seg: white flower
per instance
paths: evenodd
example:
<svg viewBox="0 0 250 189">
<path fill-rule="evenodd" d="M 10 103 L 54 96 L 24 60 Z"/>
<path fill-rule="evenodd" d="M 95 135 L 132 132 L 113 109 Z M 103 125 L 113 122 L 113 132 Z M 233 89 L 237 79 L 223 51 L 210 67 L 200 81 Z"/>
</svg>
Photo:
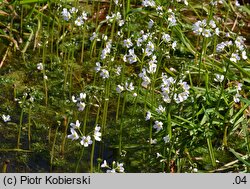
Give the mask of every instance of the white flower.
<svg viewBox="0 0 250 189">
<path fill-rule="evenodd" d="M 128 83 L 129 82 L 125 82 L 125 88 L 126 90 L 131 92 L 132 91 L 134 90 L 134 87 L 132 82 Z"/>
<path fill-rule="evenodd" d="M 118 163 L 117 161 L 117 167 L 116 168 L 119 173 L 123 173 L 124 171 L 123 163 Z"/>
<path fill-rule="evenodd" d="M 85 23 L 84 22 L 82 18 L 82 16 L 81 16 L 77 17 L 77 19 L 75 21 L 75 25 L 80 26 L 81 26 Z"/>
<path fill-rule="evenodd" d="M 88 18 L 87 17 L 87 13 L 84 11 L 83 10 L 81 17 L 83 18 L 81 19 L 87 20 Z"/>
<path fill-rule="evenodd" d="M 220 33 L 220 32 L 219 28 L 217 28 L 215 29 L 215 33 L 218 37 Z"/>
<path fill-rule="evenodd" d="M 243 51 L 245 46 L 244 43 L 244 42 L 246 39 L 244 37 L 240 36 L 238 36 L 235 41 L 235 44 L 237 48 L 241 51 Z"/>
<path fill-rule="evenodd" d="M 142 6 L 149 7 L 155 7 L 156 5 L 154 1 L 152 0 L 143 0 L 142 2 Z"/>
<path fill-rule="evenodd" d="M 86 93 L 80 93 L 80 97 L 77 99 L 80 101 L 84 99 L 86 99 Z"/>
<path fill-rule="evenodd" d="M 122 73 L 121 72 L 122 67 L 121 66 L 117 66 L 114 71 L 118 76 Z"/>
<path fill-rule="evenodd" d="M 78 9 L 74 7 L 73 6 L 70 10 L 70 14 L 71 12 L 73 14 L 78 12 Z"/>
<path fill-rule="evenodd" d="M 216 50 L 218 52 L 222 52 L 227 45 L 225 45 L 227 44 L 223 42 L 218 44 L 217 43 Z"/>
<path fill-rule="evenodd" d="M 116 173 L 116 170 L 114 169 L 110 169 L 112 170 L 107 170 L 106 173 Z"/>
<path fill-rule="evenodd" d="M 170 42 L 171 40 L 171 38 L 169 34 L 163 33 L 162 38 L 163 41 L 166 42 Z"/>
<path fill-rule="evenodd" d="M 2 118 L 4 122 L 12 121 L 11 120 L 10 115 L 4 115 L 3 113 Z"/>
<path fill-rule="evenodd" d="M 120 20 L 119 19 L 118 24 L 120 27 L 124 25 L 125 21 L 124 20 Z"/>
<path fill-rule="evenodd" d="M 102 165 L 101 163 L 101 167 L 104 168 L 108 168 L 109 167 L 106 160 L 105 159 Z"/>
<path fill-rule="evenodd" d="M 83 102 L 79 102 L 78 104 L 77 102 L 78 109 L 79 111 L 83 111 L 85 108 L 86 104 Z"/>
<path fill-rule="evenodd" d="M 176 24 L 176 19 L 174 13 L 171 13 L 168 17 L 168 21 L 171 23 L 168 25 L 172 26 L 175 26 Z"/>
<path fill-rule="evenodd" d="M 184 91 L 184 92 L 177 94 L 179 95 L 175 94 L 174 95 L 174 99 L 176 103 L 180 103 L 184 101 L 188 98 L 189 94 L 189 92 L 188 91 Z"/>
<path fill-rule="evenodd" d="M 105 69 L 102 69 L 100 75 L 103 79 L 105 79 L 109 78 L 109 71 Z"/>
<path fill-rule="evenodd" d="M 92 37 L 91 35 L 90 39 L 92 42 L 93 40 L 98 38 L 98 36 L 96 32 L 93 32 Z"/>
<path fill-rule="evenodd" d="M 42 63 L 38 63 L 37 65 L 37 69 L 41 71 L 44 69 L 43 64 Z"/>
<path fill-rule="evenodd" d="M 240 6 L 241 6 L 239 2 L 238 1 L 238 0 L 235 1 L 235 6 L 239 7 Z"/>
<path fill-rule="evenodd" d="M 102 67 L 101 68 L 100 62 L 96 62 L 96 66 L 95 69 L 96 73 L 100 71 Z"/>
<path fill-rule="evenodd" d="M 147 86 L 151 83 L 151 79 L 147 76 L 146 76 L 142 78 L 143 80 L 144 81 L 140 84 L 144 87 L 147 88 Z"/>
<path fill-rule="evenodd" d="M 117 93 L 120 93 L 124 91 L 124 87 L 121 85 L 117 85 L 116 89 Z"/>
<path fill-rule="evenodd" d="M 235 103 L 239 103 L 240 101 L 239 97 L 240 97 L 242 96 L 238 93 L 236 93 L 236 94 L 233 98 L 233 99 Z"/>
<path fill-rule="evenodd" d="M 152 139 L 151 137 L 150 142 L 150 144 L 157 144 L 157 139 Z"/>
<path fill-rule="evenodd" d="M 153 116 L 151 116 L 151 112 L 149 111 L 147 111 L 145 119 L 146 121 L 151 120 L 149 119 Z"/>
<path fill-rule="evenodd" d="M 154 123 L 153 128 L 157 130 L 156 132 L 158 132 L 163 129 L 163 123 L 160 121 L 155 121 L 155 125 Z"/>
<path fill-rule="evenodd" d="M 177 41 L 174 41 L 172 44 L 172 49 L 175 50 L 177 45 Z"/>
<path fill-rule="evenodd" d="M 201 27 L 202 23 L 201 25 L 202 22 L 201 21 L 197 21 L 197 22 L 193 24 L 193 32 L 198 35 L 201 35 L 203 30 L 203 27 Z"/>
<path fill-rule="evenodd" d="M 156 9 L 157 13 L 161 15 L 162 15 L 163 8 L 161 7 L 163 6 L 157 6 Z"/>
<path fill-rule="evenodd" d="M 80 128 L 80 124 L 79 120 L 76 120 L 76 123 L 70 123 L 70 125 L 73 129 L 77 129 L 75 128 L 79 129 Z"/>
<path fill-rule="evenodd" d="M 105 42 L 106 41 L 108 40 L 108 36 L 104 34 L 102 34 L 102 38 Z"/>
<path fill-rule="evenodd" d="M 156 153 L 157 158 L 161 157 L 163 156 L 159 153 Z"/>
<path fill-rule="evenodd" d="M 83 136 L 81 142 L 80 140 L 81 145 L 85 146 L 83 147 L 89 147 L 87 146 L 92 144 L 91 136 L 90 138 L 90 136 L 84 137 L 86 136 Z"/>
<path fill-rule="evenodd" d="M 176 84 L 174 83 L 176 82 L 173 77 L 166 78 L 168 77 L 166 75 L 162 75 L 162 80 L 163 82 L 162 87 L 168 87 L 172 84 Z"/>
<path fill-rule="evenodd" d="M 68 137 L 68 138 L 73 140 L 77 140 L 79 137 L 76 131 L 72 128 L 69 130 L 71 131 L 71 135 L 66 136 Z"/>
<path fill-rule="evenodd" d="M 168 94 L 163 94 L 162 97 L 164 102 L 169 103 L 171 102 L 171 99 Z"/>
<path fill-rule="evenodd" d="M 210 20 L 209 24 L 211 28 L 216 28 L 216 24 L 214 20 Z"/>
<path fill-rule="evenodd" d="M 133 44 L 130 38 L 126 39 L 125 39 L 123 43 L 124 47 L 129 48 L 133 46 Z"/>
<path fill-rule="evenodd" d="M 230 37 L 231 37 L 229 32 L 228 32 L 224 34 L 226 35 L 225 36 L 229 38 Z"/>
<path fill-rule="evenodd" d="M 148 24 L 148 28 L 151 29 L 153 27 L 154 23 L 154 22 L 151 18 Z"/>
<path fill-rule="evenodd" d="M 148 67 L 147 72 L 151 74 L 156 72 L 157 67 L 157 63 L 156 65 L 153 61 L 151 61 L 147 64 L 149 64 L 149 69 Z"/>
<path fill-rule="evenodd" d="M 129 54 L 128 55 L 124 55 L 123 59 L 125 63 L 126 62 L 130 62 L 128 63 L 132 64 L 134 63 L 137 62 L 137 57 L 134 52 L 134 49 L 130 49 L 129 52 Z"/>
<path fill-rule="evenodd" d="M 146 75 L 146 70 L 147 69 L 143 68 L 141 73 L 139 73 L 139 77 L 141 77 L 143 81 L 141 85 L 146 88 L 147 88 L 147 85 L 151 83 L 151 82 L 150 78 Z"/>
<path fill-rule="evenodd" d="M 203 36 L 207 38 L 212 36 L 212 35 L 209 29 L 204 29 L 202 33 Z"/>
<path fill-rule="evenodd" d="M 70 12 L 67 12 L 69 11 L 65 8 L 63 8 L 63 11 L 61 13 L 64 20 L 67 21 L 71 18 L 71 16 Z"/>
<path fill-rule="evenodd" d="M 182 90 L 188 91 L 190 88 L 188 84 L 186 83 L 188 82 L 182 82 L 182 81 L 178 84 L 180 85 L 182 85 L 180 86 L 184 89 Z"/>
<path fill-rule="evenodd" d="M 156 108 L 156 111 L 160 114 L 164 113 L 165 111 L 165 107 L 164 107 L 161 105 L 160 104 L 158 108 Z"/>
<path fill-rule="evenodd" d="M 163 139 L 165 143 L 169 143 L 170 141 L 169 135 L 168 135 L 164 137 L 163 138 Z"/>
<path fill-rule="evenodd" d="M 197 168 L 193 168 L 193 172 L 196 173 L 198 172 L 198 169 Z"/>
<path fill-rule="evenodd" d="M 148 56 L 152 55 L 152 54 L 154 51 L 154 45 L 150 40 L 147 44 L 146 49 L 141 49 L 143 50 L 143 54 L 144 52 L 146 56 Z"/>
<path fill-rule="evenodd" d="M 105 48 L 102 50 L 101 59 L 105 59 L 110 52 L 111 52 L 112 42 L 110 39 L 106 44 Z"/>
<path fill-rule="evenodd" d="M 231 61 L 237 63 L 238 60 L 240 60 L 240 58 L 238 54 L 236 53 L 232 53 L 230 60 Z"/>
<path fill-rule="evenodd" d="M 236 85 L 237 91 L 241 91 L 242 89 L 243 84 L 238 82 L 237 83 L 237 87 Z"/>
<path fill-rule="evenodd" d="M 219 82 L 221 83 L 224 79 L 224 75 L 216 74 L 215 75 L 214 81 Z"/>
<path fill-rule="evenodd" d="M 247 59 L 246 51 L 242 51 L 242 59 L 245 60 Z"/>
<path fill-rule="evenodd" d="M 102 132 L 99 132 L 101 128 L 101 127 L 97 125 L 95 128 L 94 133 L 94 137 L 96 141 L 101 141 L 101 138 L 100 138 L 102 134 L 100 133 Z"/>
</svg>

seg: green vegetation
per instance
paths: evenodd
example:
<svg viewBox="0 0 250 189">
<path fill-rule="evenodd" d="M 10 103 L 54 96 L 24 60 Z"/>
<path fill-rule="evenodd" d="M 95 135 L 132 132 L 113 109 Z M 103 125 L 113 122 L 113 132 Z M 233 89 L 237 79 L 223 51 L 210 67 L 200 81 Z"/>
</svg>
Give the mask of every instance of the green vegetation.
<svg viewBox="0 0 250 189">
<path fill-rule="evenodd" d="M 249 35 L 250 5 L 241 5 L 236 1 L 229 0 L 196 2 L 195 0 L 91 0 L 14 0 L 10 1 L 4 0 L 0 2 L 0 130 L 0 163 L 2 172 L 143 172 L 151 173 L 160 172 L 174 173 L 195 172 L 250 172 L 250 103 L 249 96 L 250 82 Z"/>
</svg>

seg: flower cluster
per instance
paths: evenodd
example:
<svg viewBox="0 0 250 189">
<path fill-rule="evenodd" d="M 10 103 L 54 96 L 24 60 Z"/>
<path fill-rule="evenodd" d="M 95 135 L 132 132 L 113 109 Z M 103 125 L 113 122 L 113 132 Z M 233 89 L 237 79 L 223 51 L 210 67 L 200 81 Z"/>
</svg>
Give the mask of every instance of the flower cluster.
<svg viewBox="0 0 250 189">
<path fill-rule="evenodd" d="M 78 140 L 79 138 L 79 136 L 76 130 L 78 130 L 81 134 L 80 128 L 80 124 L 81 124 L 78 119 L 76 122 L 77 123 L 71 123 L 70 126 L 71 126 L 70 130 L 71 134 L 67 136 L 69 137 L 68 138 L 72 140 L 72 141 L 74 140 Z M 87 147 L 93 143 L 92 139 L 91 141 L 91 136 L 87 135 L 88 136 L 82 136 L 81 139 L 80 144 L 84 146 L 85 147 Z M 97 125 L 94 130 L 94 132 L 93 136 L 96 141 L 101 141 L 101 135 L 102 135 L 100 131 L 101 127 L 100 127 Z"/>
<path fill-rule="evenodd" d="M 104 58 L 105 60 L 108 55 L 109 53 L 110 55 L 112 45 L 112 41 L 110 39 L 106 44 L 105 48 L 102 50 L 101 59 L 103 60 Z"/>
<path fill-rule="evenodd" d="M 105 69 L 101 66 L 100 62 L 96 62 L 96 66 L 95 69 L 96 73 L 100 72 L 100 76 L 104 79 L 110 78 L 109 77 L 109 71 Z"/>
<path fill-rule="evenodd" d="M 242 58 L 244 60 L 245 60 L 249 57 L 247 57 L 246 49 L 246 45 L 244 44 L 245 38 L 241 36 L 237 36 L 234 42 L 230 40 L 231 41 L 220 42 L 222 43 L 217 44 L 216 48 L 217 52 L 223 52 L 225 51 L 234 45 L 235 46 L 234 51 L 235 52 L 232 52 L 230 57 L 230 61 L 237 63 Z"/>
<path fill-rule="evenodd" d="M 210 20 L 209 22 L 205 19 L 201 21 L 200 20 L 193 24 L 193 32 L 197 35 L 201 35 L 207 38 L 212 36 L 215 35 L 219 35 L 220 33 L 219 29 L 216 24 L 214 20 Z"/>
<path fill-rule="evenodd" d="M 170 77 L 168 77 L 164 74 L 162 74 L 162 83 L 161 85 L 162 97 L 164 101 L 164 102 L 169 103 L 171 102 L 172 94 L 174 99 L 176 103 L 180 103 L 186 100 L 188 100 L 187 99 L 189 95 L 189 85 L 185 82 L 181 81 L 177 82 L 176 81 L 174 78 Z"/>
<path fill-rule="evenodd" d="M 156 5 L 154 0 L 143 0 L 142 2 L 142 6 L 147 7 L 155 7 Z"/>
<path fill-rule="evenodd" d="M 107 15 L 106 18 L 107 22 L 114 23 L 112 22 L 116 21 L 120 27 L 124 25 L 125 21 L 124 23 L 124 20 L 122 20 L 122 17 L 120 12 L 116 12 L 118 13 L 112 13 L 111 16 Z"/>
<path fill-rule="evenodd" d="M 128 83 L 129 82 L 125 82 L 124 86 L 123 84 L 119 85 L 117 85 L 116 89 L 117 93 L 121 93 L 125 90 L 132 92 L 134 90 L 134 86 L 132 82 Z"/>
<path fill-rule="evenodd" d="M 80 93 L 79 97 L 77 99 L 73 94 L 72 98 L 72 102 L 77 103 L 77 106 L 79 111 L 83 111 L 84 110 L 86 105 L 84 101 L 86 98 L 86 94 L 84 93 Z"/>
<path fill-rule="evenodd" d="M 175 13 L 171 10 L 173 9 L 168 9 L 168 18 L 169 26 L 173 26 L 177 25 L 177 21 L 175 15 Z"/>
<path fill-rule="evenodd" d="M 148 63 L 148 67 L 147 71 L 150 75 L 151 74 L 155 73 L 157 68 L 157 63 L 156 65 L 157 62 L 155 54 L 154 56 L 153 54 L 152 58 Z"/>
<path fill-rule="evenodd" d="M 61 13 L 62 16 L 65 21 L 68 21 L 78 13 L 78 9 L 74 7 L 72 7 L 69 11 L 67 8 L 63 8 L 62 12 Z M 74 22 L 76 26 L 81 26 L 84 24 L 84 20 L 85 22 L 88 18 L 87 17 L 87 13 L 83 11 L 81 15 L 77 16 Z"/>
<path fill-rule="evenodd" d="M 112 163 L 112 167 L 111 167 L 108 165 L 106 160 L 103 160 L 105 161 L 101 164 L 101 168 L 106 168 L 106 170 L 107 168 L 106 173 L 124 173 L 124 169 L 125 170 L 123 166 L 123 163 L 121 163 L 117 162 L 117 164 L 114 160 Z"/>
<path fill-rule="evenodd" d="M 136 62 L 137 62 L 137 57 L 134 52 L 134 49 L 129 49 L 129 54 L 127 54 L 123 56 L 123 60 L 124 62 L 128 62 L 128 63 L 132 64 Z"/>
<path fill-rule="evenodd" d="M 148 39 L 152 37 L 152 34 L 150 33 L 146 33 L 142 30 L 141 32 L 140 30 L 140 37 L 136 40 L 137 46 L 137 47 L 141 47 L 142 45 L 142 43 L 146 42 Z"/>
<path fill-rule="evenodd" d="M 146 46 L 146 49 L 142 49 L 143 53 L 145 53 L 146 56 L 151 56 L 153 53 L 155 49 L 155 48 L 154 44 L 150 41 L 149 40 Z"/>
<path fill-rule="evenodd" d="M 156 131 L 156 133 L 157 133 L 164 129 L 164 126 L 162 121 L 160 121 L 156 120 L 154 123 L 153 127 Z M 163 114 L 165 112 L 165 108 L 161 105 L 160 104 L 158 108 L 156 108 L 157 113 L 159 114 Z M 170 142 L 170 138 L 169 135 L 167 135 L 162 138 L 164 142 L 164 143 L 168 143 Z M 145 119 L 146 121 L 151 119 L 152 115 L 150 111 L 147 111 L 147 113 Z M 157 139 L 153 139 L 151 138 L 149 142 L 151 143 L 149 144 L 155 144 L 157 143 Z M 156 116 L 155 114 L 154 117 Z"/>
<path fill-rule="evenodd" d="M 241 97 L 240 92 L 242 89 L 242 84 L 238 82 L 237 81 L 236 89 L 236 93 L 234 97 L 233 98 L 233 99 L 235 103 L 239 103 L 240 101 L 239 97 Z"/>
<path fill-rule="evenodd" d="M 100 129 L 101 131 L 101 127 L 97 125 L 94 130 L 94 135 L 93 135 L 96 141 L 101 141 L 101 138 L 100 138 L 102 134 L 101 135 Z"/>
<path fill-rule="evenodd" d="M 147 86 L 151 83 L 151 79 L 147 76 L 146 70 L 147 69 L 143 68 L 141 73 L 139 75 L 140 79 L 141 77 L 143 81 L 141 84 L 143 87 L 147 88 Z"/>
</svg>

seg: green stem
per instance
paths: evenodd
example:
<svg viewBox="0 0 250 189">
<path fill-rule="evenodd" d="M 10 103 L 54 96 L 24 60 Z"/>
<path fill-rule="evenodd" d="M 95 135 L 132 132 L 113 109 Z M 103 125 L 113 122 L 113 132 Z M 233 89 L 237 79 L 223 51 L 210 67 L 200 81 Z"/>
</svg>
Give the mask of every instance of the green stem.
<svg viewBox="0 0 250 189">
<path fill-rule="evenodd" d="M 216 167 L 216 162 L 213 149 L 211 138 L 210 136 L 205 137 L 207 138 L 207 142 L 209 153 L 209 154 L 211 161 L 213 167 Z"/>
<path fill-rule="evenodd" d="M 122 142 L 123 128 L 123 122 L 124 114 L 123 116 L 124 113 L 126 101 L 127 92 L 125 92 L 124 99 L 122 107 L 122 112 L 120 125 L 119 132 L 119 155 L 121 155 L 122 151 Z"/>
<path fill-rule="evenodd" d="M 81 152 L 80 157 L 77 162 L 76 168 L 75 169 L 75 173 L 78 173 L 79 166 L 82 158 L 83 157 L 84 149 L 85 149 L 82 145 L 82 149 Z"/>
<path fill-rule="evenodd" d="M 91 155 L 91 160 L 90 165 L 91 165 L 90 169 L 90 173 L 93 173 L 94 162 L 93 164 L 94 160 L 94 156 L 95 148 L 95 139 L 94 139 L 92 144 Z"/>
<path fill-rule="evenodd" d="M 64 124 L 63 122 L 64 129 L 63 138 L 61 146 L 61 155 L 64 156 L 65 150 L 65 145 L 67 137 L 68 123 L 67 117 L 65 115 L 64 120 Z"/>
<path fill-rule="evenodd" d="M 31 147 L 31 104 L 29 108 L 28 124 L 28 148 L 30 151 Z"/>
<path fill-rule="evenodd" d="M 20 114 L 20 119 L 18 131 L 17 145 L 17 149 L 20 149 L 20 142 L 21 134 L 22 126 L 23 118 L 24 110 L 22 107 L 21 116 Z"/>
<path fill-rule="evenodd" d="M 54 155 L 56 142 L 57 136 L 59 126 L 59 124 L 56 128 L 55 134 L 52 146 L 50 154 L 51 155 L 50 162 L 50 172 L 52 172 L 53 166 Z"/>
</svg>

